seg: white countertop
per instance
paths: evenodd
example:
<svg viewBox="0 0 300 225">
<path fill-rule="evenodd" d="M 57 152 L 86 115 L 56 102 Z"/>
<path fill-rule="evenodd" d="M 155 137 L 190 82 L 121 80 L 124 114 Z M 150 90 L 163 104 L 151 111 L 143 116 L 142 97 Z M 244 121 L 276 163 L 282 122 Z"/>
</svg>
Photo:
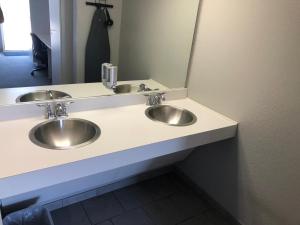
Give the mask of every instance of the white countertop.
<svg viewBox="0 0 300 225">
<path fill-rule="evenodd" d="M 168 126 L 162 123 L 152 121 L 145 116 L 144 112 L 147 107 L 146 105 L 135 105 L 123 107 L 81 112 L 70 114 L 70 118 L 80 118 L 89 120 L 97 124 L 101 129 L 101 135 L 99 139 L 90 145 L 77 149 L 62 151 L 51 150 L 42 148 L 37 146 L 30 141 L 28 137 L 29 131 L 36 125 L 45 121 L 42 117 L 36 118 L 29 118 L 10 121 L 0 122 L 0 135 L 1 139 L 0 160 L 0 179 L 8 177 L 48 168 L 114 153 L 142 146 L 197 134 L 205 134 L 204 138 L 209 138 L 209 132 L 217 130 L 229 129 L 230 137 L 235 136 L 235 130 L 237 126 L 237 122 L 231 120 L 187 98 L 164 103 L 188 109 L 197 116 L 197 122 L 191 126 L 181 127 Z M 229 137 L 220 135 L 219 140 Z"/>
<path fill-rule="evenodd" d="M 17 98 L 21 95 L 31 92 L 41 90 L 55 90 L 65 92 L 70 95 L 74 98 L 82 98 L 98 96 L 105 95 L 114 95 L 113 90 L 107 88 L 102 85 L 99 81 L 98 83 L 88 83 L 72 84 L 60 85 L 40 86 L 30 87 L 12 88 L 8 88 L 0 89 L 0 105 L 6 105 L 15 104 Z M 143 80 L 125 81 L 119 81 L 118 84 L 131 84 L 134 86 L 131 92 L 135 92 L 138 90 L 138 86 L 142 83 L 146 84 L 147 87 L 154 89 L 159 88 L 159 90 L 168 90 L 168 88 L 157 82 L 151 79 L 147 80 Z"/>
</svg>

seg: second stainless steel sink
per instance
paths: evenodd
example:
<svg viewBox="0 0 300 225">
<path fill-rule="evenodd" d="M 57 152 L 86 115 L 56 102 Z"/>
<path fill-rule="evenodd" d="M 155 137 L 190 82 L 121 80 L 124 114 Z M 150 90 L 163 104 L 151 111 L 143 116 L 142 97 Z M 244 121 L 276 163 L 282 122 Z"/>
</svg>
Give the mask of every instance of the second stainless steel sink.
<svg viewBox="0 0 300 225">
<path fill-rule="evenodd" d="M 153 106 L 148 108 L 145 113 L 148 118 L 154 121 L 162 122 L 163 123 L 173 126 L 186 126 L 194 124 L 197 120 L 197 117 L 191 112 L 185 109 L 178 108 L 173 106 L 165 105 L 156 105 L 158 106 Z"/>
<path fill-rule="evenodd" d="M 68 94 L 64 92 L 52 90 L 39 90 L 41 91 L 36 91 L 27 93 L 18 97 L 16 100 L 16 102 L 22 102 L 39 101 L 43 101 L 57 99 L 66 98 L 70 98 L 72 97 Z"/>
<path fill-rule="evenodd" d="M 101 133 L 100 128 L 95 124 L 89 121 L 81 119 L 75 119 L 72 118 L 68 119 L 56 119 L 45 122 L 38 125 L 31 130 L 29 136 L 30 140 L 37 145 L 41 147 L 50 149 L 59 150 L 65 150 L 77 148 L 85 146 L 92 143 L 98 139 Z"/>
</svg>

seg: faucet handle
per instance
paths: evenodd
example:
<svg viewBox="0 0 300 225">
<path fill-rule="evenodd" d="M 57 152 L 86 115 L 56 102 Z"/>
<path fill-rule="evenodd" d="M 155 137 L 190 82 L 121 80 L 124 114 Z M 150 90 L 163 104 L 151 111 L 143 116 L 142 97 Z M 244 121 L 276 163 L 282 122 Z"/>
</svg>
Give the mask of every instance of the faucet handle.
<svg viewBox="0 0 300 225">
<path fill-rule="evenodd" d="M 65 96 L 56 98 L 60 100 L 65 99 L 71 99 L 71 96 L 67 95 Z"/>
<path fill-rule="evenodd" d="M 60 102 L 56 103 L 55 108 L 55 113 L 54 113 L 56 118 L 63 117 L 68 117 L 67 108 L 67 106 L 75 102 L 71 101 L 66 101 L 64 102 Z"/>
<path fill-rule="evenodd" d="M 57 118 L 62 117 L 66 117 L 68 116 L 66 107 L 65 103 L 61 102 L 62 103 L 57 103 L 55 106 L 55 117 Z"/>
<path fill-rule="evenodd" d="M 55 116 L 52 110 L 51 104 L 49 103 L 38 103 L 37 106 L 40 107 L 46 108 L 45 109 L 45 118 L 48 119 L 54 118 Z"/>
<path fill-rule="evenodd" d="M 138 92 L 142 92 L 145 91 L 146 87 L 147 86 L 143 83 L 142 82 L 139 86 Z"/>
<path fill-rule="evenodd" d="M 165 93 L 158 93 L 156 96 L 158 104 L 161 104 L 163 100 L 164 102 L 166 100 Z"/>
<path fill-rule="evenodd" d="M 166 93 L 162 92 L 164 93 L 160 93 L 160 97 L 162 101 L 165 101 L 166 99 L 166 95 L 165 97 Z"/>
<path fill-rule="evenodd" d="M 37 103 L 36 105 L 39 107 L 47 107 L 51 105 L 48 103 Z"/>
<path fill-rule="evenodd" d="M 60 103 L 64 105 L 67 106 L 74 103 L 74 101 L 65 101 L 63 102 Z"/>
</svg>

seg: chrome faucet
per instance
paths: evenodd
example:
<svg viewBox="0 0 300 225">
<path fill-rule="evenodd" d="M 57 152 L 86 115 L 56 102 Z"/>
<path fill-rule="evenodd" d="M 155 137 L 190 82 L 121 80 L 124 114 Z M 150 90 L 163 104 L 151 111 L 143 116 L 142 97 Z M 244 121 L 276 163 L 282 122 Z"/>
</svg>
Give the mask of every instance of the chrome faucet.
<svg viewBox="0 0 300 225">
<path fill-rule="evenodd" d="M 147 88 L 145 84 L 143 84 L 143 83 L 139 85 L 139 87 L 138 92 L 142 92 L 146 91 Z"/>
<path fill-rule="evenodd" d="M 138 92 L 142 92 L 153 91 L 158 91 L 159 89 L 158 88 L 154 89 L 152 89 L 148 87 L 143 83 L 142 82 L 139 86 Z"/>
<path fill-rule="evenodd" d="M 46 108 L 45 109 L 45 118 L 48 119 L 61 118 L 68 117 L 67 109 L 67 105 L 68 105 L 74 102 L 66 101 L 68 102 L 63 102 L 45 103 L 37 104 L 37 106 Z"/>
<path fill-rule="evenodd" d="M 144 96 L 148 97 L 147 98 L 147 100 L 146 104 L 150 106 L 154 106 L 159 105 L 165 100 L 165 93 L 152 93 Z"/>
</svg>

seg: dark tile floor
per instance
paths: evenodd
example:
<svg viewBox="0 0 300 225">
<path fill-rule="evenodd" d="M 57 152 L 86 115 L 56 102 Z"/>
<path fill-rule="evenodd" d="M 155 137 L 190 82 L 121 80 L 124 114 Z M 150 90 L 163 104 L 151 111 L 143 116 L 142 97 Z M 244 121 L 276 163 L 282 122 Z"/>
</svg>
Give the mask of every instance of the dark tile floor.
<svg viewBox="0 0 300 225">
<path fill-rule="evenodd" d="M 217 210 L 210 204 L 206 201 L 204 197 L 195 193 L 192 189 L 173 173 L 171 173 L 149 180 L 100 196 L 56 210 L 51 213 L 55 225 L 236 225 L 231 220 Z"/>
</svg>

